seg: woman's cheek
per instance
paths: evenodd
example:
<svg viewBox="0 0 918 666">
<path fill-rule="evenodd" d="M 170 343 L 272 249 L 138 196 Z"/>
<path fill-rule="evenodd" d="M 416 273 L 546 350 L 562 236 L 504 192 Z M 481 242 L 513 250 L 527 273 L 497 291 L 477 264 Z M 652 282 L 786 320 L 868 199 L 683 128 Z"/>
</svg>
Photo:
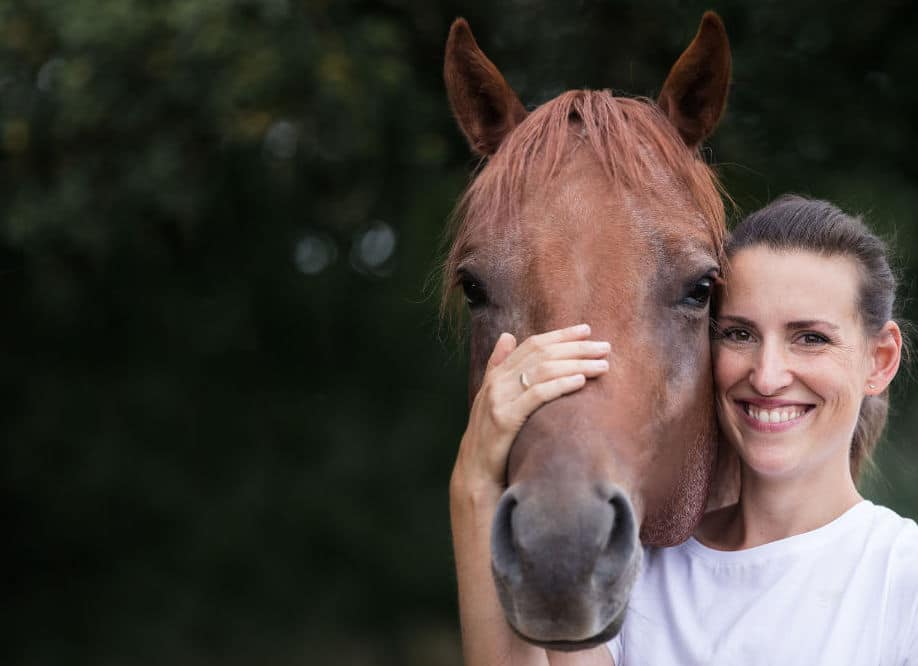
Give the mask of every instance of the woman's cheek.
<svg viewBox="0 0 918 666">
<path fill-rule="evenodd" d="M 734 353 L 723 345 L 715 343 L 712 350 L 713 369 L 714 373 L 715 389 L 718 393 L 727 389 L 733 383 L 732 379 L 735 374 L 736 357 Z"/>
</svg>

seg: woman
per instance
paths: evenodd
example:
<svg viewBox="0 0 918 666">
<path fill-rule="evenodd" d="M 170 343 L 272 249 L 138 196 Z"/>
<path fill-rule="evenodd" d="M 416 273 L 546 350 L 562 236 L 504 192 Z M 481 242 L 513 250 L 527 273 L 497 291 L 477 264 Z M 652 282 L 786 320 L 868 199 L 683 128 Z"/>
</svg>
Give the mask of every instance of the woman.
<svg viewBox="0 0 918 666">
<path fill-rule="evenodd" d="M 887 419 L 888 387 L 898 369 L 903 339 L 892 313 L 896 286 L 882 243 L 859 222 L 826 202 L 784 197 L 746 219 L 736 230 L 728 246 L 729 274 L 714 314 L 713 354 L 716 396 L 721 429 L 740 457 L 741 487 L 739 503 L 706 515 L 692 540 L 672 549 L 648 549 L 623 630 L 608 647 L 616 664 L 918 664 L 918 526 L 861 498 L 854 483 L 859 469 L 872 451 Z M 568 655 L 546 653 L 523 643 L 506 628 L 490 579 L 484 538 L 501 486 L 506 457 L 517 429 L 539 403 L 578 388 L 605 369 L 595 362 L 606 353 L 599 347 L 587 358 L 564 357 L 565 343 L 589 335 L 577 328 L 544 334 L 567 364 L 561 376 L 506 334 L 497 343 L 486 378 L 489 400 L 475 401 L 451 482 L 451 511 L 456 551 L 464 645 L 468 664 L 490 664 L 510 655 L 510 663 L 609 664 L 606 648 Z M 520 392 L 517 376 L 524 370 L 544 384 L 538 393 Z"/>
</svg>

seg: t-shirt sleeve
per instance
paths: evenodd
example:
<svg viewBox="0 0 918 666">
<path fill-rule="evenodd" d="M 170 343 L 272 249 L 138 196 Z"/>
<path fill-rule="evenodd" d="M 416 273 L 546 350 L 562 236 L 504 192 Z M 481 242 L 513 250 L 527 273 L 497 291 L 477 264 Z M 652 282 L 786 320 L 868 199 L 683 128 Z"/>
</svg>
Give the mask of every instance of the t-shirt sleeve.
<svg viewBox="0 0 918 666">
<path fill-rule="evenodd" d="M 916 602 L 915 611 L 906 629 L 906 638 L 904 642 L 904 648 L 905 652 L 901 661 L 902 666 L 918 666 L 918 602 Z"/>
<path fill-rule="evenodd" d="M 912 615 L 910 621 L 906 626 L 905 653 L 902 662 L 903 666 L 918 666 L 918 589 L 916 589 L 916 594 L 912 610 Z"/>
<path fill-rule="evenodd" d="M 918 528 L 913 521 L 908 521 L 909 525 L 903 531 L 893 550 L 892 565 L 897 571 L 893 578 L 896 582 L 895 587 L 895 594 L 899 596 L 903 612 L 901 618 L 901 640 L 897 641 L 901 646 L 902 651 L 896 663 L 902 666 L 918 666 Z"/>
</svg>

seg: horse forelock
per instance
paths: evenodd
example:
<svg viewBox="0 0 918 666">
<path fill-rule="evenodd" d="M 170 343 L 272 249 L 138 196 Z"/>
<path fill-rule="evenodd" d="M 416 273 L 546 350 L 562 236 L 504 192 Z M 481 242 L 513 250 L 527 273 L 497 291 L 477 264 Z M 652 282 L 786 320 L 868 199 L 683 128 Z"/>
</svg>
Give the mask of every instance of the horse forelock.
<svg viewBox="0 0 918 666">
<path fill-rule="evenodd" d="M 648 99 L 616 97 L 609 91 L 573 90 L 562 94 L 533 111 L 507 138 L 490 160 L 482 165 L 460 200 L 452 216 L 453 238 L 443 269 L 443 290 L 441 296 L 441 316 L 449 311 L 450 295 L 455 292 L 457 270 L 466 255 L 479 243 L 486 242 L 490 231 L 509 229 L 520 223 L 519 212 L 528 193 L 537 191 L 554 180 L 575 151 L 585 149 L 592 153 L 599 165 L 611 190 L 651 194 L 662 179 L 682 190 L 698 211 L 718 259 L 722 259 L 725 234 L 723 192 L 716 174 L 702 159 L 698 150 L 690 150 L 657 105 Z"/>
</svg>

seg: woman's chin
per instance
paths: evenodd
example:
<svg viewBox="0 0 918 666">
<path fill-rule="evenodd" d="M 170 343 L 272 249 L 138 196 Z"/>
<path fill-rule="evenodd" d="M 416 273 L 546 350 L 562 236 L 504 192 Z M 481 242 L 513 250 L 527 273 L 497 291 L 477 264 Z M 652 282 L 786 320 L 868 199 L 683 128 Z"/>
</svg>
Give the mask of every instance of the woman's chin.
<svg viewBox="0 0 918 666">
<path fill-rule="evenodd" d="M 740 451 L 740 455 L 747 470 L 759 477 L 778 480 L 792 477 L 799 466 L 799 462 L 792 452 L 773 445 L 745 447 Z"/>
</svg>

